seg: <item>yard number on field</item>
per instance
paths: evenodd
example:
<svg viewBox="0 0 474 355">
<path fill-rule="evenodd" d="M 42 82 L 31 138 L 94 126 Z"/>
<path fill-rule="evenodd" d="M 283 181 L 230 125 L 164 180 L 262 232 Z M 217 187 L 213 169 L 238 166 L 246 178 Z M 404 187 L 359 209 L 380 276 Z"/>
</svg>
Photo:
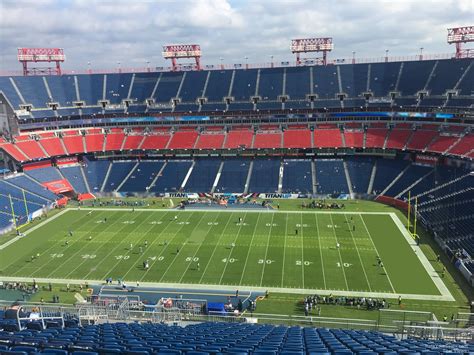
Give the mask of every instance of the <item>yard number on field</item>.
<svg viewBox="0 0 474 355">
<path fill-rule="evenodd" d="M 343 263 L 342 265 L 347 268 L 353 265 L 350 263 Z M 339 262 L 337 262 L 337 266 L 340 267 L 341 267 L 341 263 Z"/>
<path fill-rule="evenodd" d="M 223 261 L 221 262 L 228 263 L 226 262 L 230 263 L 233 263 L 239 259 L 229 258 L 225 258 L 221 260 Z"/>
<path fill-rule="evenodd" d="M 57 253 L 52 253 L 54 254 L 50 254 L 51 258 L 61 258 L 65 255 L 60 253 L 59 254 Z"/>
<path fill-rule="evenodd" d="M 308 266 L 310 265 L 313 264 L 313 262 L 307 261 L 296 260 L 296 265 L 299 266 L 303 266 L 301 265 Z"/>
<path fill-rule="evenodd" d="M 81 259 L 92 259 L 96 258 L 96 255 L 94 254 L 84 254 L 80 256 L 83 258 Z"/>
<path fill-rule="evenodd" d="M 118 255 L 114 257 L 118 260 L 127 260 L 131 257 L 128 255 Z"/>
<path fill-rule="evenodd" d="M 276 261 L 272 260 L 266 259 L 268 260 L 263 259 L 259 259 L 258 262 L 258 264 L 272 264 L 272 263 Z"/>
</svg>

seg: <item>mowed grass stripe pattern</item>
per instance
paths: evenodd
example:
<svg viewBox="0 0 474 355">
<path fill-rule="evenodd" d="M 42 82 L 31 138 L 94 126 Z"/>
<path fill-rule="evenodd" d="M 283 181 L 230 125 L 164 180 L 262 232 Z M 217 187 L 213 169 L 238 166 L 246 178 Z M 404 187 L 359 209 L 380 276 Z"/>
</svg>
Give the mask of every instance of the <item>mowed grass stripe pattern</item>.
<svg viewBox="0 0 474 355">
<path fill-rule="evenodd" d="M 139 281 L 196 284 L 233 285 L 237 287 L 251 286 L 379 292 L 438 295 L 438 290 L 390 217 L 384 214 L 298 213 L 273 212 L 248 213 L 244 211 L 222 212 L 196 211 L 128 211 L 118 210 L 104 211 L 72 210 L 0 251 L 0 271 L 3 276 L 102 280 L 108 277 L 125 279 L 131 282 Z M 377 266 L 377 254 L 382 258 L 385 268 Z M 144 270 L 142 263 L 149 260 L 150 270 Z M 73 237 L 67 235 L 70 229 Z"/>
</svg>

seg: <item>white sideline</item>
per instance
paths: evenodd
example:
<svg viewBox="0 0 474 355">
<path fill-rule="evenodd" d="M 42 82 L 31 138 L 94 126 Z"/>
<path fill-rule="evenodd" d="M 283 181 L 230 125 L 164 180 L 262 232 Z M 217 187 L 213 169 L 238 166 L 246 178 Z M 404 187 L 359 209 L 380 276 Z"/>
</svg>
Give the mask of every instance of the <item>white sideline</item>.
<svg viewBox="0 0 474 355">
<path fill-rule="evenodd" d="M 226 285 L 204 284 L 190 284 L 168 283 L 144 282 L 140 282 L 140 287 L 146 287 L 165 288 L 195 290 L 200 289 L 227 291 L 235 292 L 236 290 L 243 291 L 250 291 L 283 293 L 292 294 L 311 295 L 315 294 L 322 295 L 346 296 L 355 297 L 369 297 L 374 298 L 397 299 L 400 295 L 403 299 L 416 300 L 441 301 L 451 301 L 452 297 L 441 295 L 401 294 L 389 292 L 370 292 L 339 290 L 309 289 L 293 288 L 260 287 L 241 285 Z M 42 283 L 63 284 L 83 284 L 87 282 L 90 285 L 103 286 L 105 281 L 95 280 L 65 279 L 34 278 L 36 282 Z M 10 277 L 0 276 L 0 281 L 9 282 L 32 282 L 33 278 L 19 277 Z"/>
<path fill-rule="evenodd" d="M 27 235 L 46 224 L 47 223 L 57 218 L 68 211 L 70 209 L 65 209 L 50 218 L 48 218 L 42 222 L 35 226 L 29 229 L 23 233 L 21 234 Z M 24 237 L 20 235 L 19 235 L 14 238 L 0 245 L 0 250 L 2 250 L 15 242 L 20 239 Z"/>
<path fill-rule="evenodd" d="M 395 224 L 398 228 L 413 251 L 418 258 L 440 293 L 447 301 L 455 301 L 455 300 L 443 281 L 441 279 L 439 275 L 435 270 L 421 249 L 395 213 L 391 212 L 390 215 Z"/>
<path fill-rule="evenodd" d="M 389 215 L 404 237 L 414 252 L 425 269 L 440 293 L 439 295 L 401 294 L 390 292 L 373 292 L 342 290 L 312 289 L 292 288 L 270 287 L 260 287 L 240 285 L 185 284 L 173 283 L 139 282 L 142 286 L 153 287 L 167 287 L 188 289 L 207 288 L 210 290 L 219 290 L 234 291 L 239 288 L 251 291 L 287 293 L 292 294 L 310 294 L 343 296 L 364 297 L 383 298 L 392 299 L 400 296 L 404 299 L 417 300 L 440 301 L 456 301 L 452 295 L 424 254 L 405 228 L 403 224 L 394 212 L 354 212 L 332 211 L 292 211 L 245 209 L 240 210 L 234 209 L 223 210 L 211 209 L 198 209 L 194 210 L 186 210 L 181 212 L 228 212 L 232 213 L 239 212 L 251 212 L 298 213 L 345 214 Z M 27 235 L 32 232 L 69 211 L 74 210 L 84 210 L 117 211 L 117 208 L 67 208 L 26 231 L 24 234 Z M 62 284 L 72 283 L 79 284 L 87 282 L 92 285 L 102 285 L 104 281 L 96 280 L 60 279 L 52 278 L 34 278 L 36 282 Z M 0 281 L 19 282 L 32 282 L 33 278 L 0 276 Z M 134 209 L 135 211 L 146 212 L 161 212 L 170 211 L 170 209 Z M 18 236 L 0 246 L 0 251 L 23 237 Z M 119 209 L 122 211 L 133 211 L 132 207 L 127 209 Z"/>
<path fill-rule="evenodd" d="M 176 212 L 224 212 L 233 213 L 238 212 L 253 213 L 286 213 L 311 214 L 315 213 L 322 214 L 353 214 L 355 215 L 360 213 L 370 215 L 389 215 L 394 212 L 365 212 L 333 210 L 323 210 L 315 209 L 307 211 L 292 211 L 273 209 L 259 209 L 245 208 L 239 209 L 235 208 L 225 209 L 212 209 L 206 208 L 186 209 L 182 210 L 165 208 L 151 208 L 147 209 L 143 208 L 127 208 L 97 207 L 81 207 L 80 210 L 113 211 L 121 210 L 122 211 L 133 211 L 147 212 L 168 211 L 172 210 Z M 67 208 L 73 210 L 79 210 L 78 208 Z"/>
</svg>

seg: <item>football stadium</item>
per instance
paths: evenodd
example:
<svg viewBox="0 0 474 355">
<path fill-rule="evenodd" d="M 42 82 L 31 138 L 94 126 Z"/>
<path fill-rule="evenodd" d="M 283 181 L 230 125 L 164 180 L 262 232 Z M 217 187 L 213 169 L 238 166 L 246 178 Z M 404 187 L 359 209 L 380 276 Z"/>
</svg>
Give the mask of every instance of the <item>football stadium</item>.
<svg viewBox="0 0 474 355">
<path fill-rule="evenodd" d="M 474 26 L 448 28 L 447 39 L 454 52 L 443 56 L 421 54 L 410 57 L 385 56 L 377 59 L 337 59 L 332 53 L 339 39 L 330 37 L 290 39 L 288 54 L 297 60 L 252 64 L 204 63 L 199 44 L 163 44 L 162 55 L 170 66 L 103 70 L 64 70 L 67 48 L 18 48 L 17 57 L 21 71 L 0 73 L 0 163 L 0 354 L 8 354 L 346 354 L 466 354 L 474 352 L 474 51 L 467 48 L 474 39 Z"/>
</svg>

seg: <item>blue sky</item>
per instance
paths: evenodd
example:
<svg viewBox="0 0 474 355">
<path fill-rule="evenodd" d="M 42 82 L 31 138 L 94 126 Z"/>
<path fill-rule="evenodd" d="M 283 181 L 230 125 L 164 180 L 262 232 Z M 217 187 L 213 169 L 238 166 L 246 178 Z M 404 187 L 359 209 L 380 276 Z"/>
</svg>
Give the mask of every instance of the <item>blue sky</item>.
<svg viewBox="0 0 474 355">
<path fill-rule="evenodd" d="M 259 1 L 243 0 L 127 0 L 0 0 L 0 70 L 18 70 L 20 66 L 16 59 L 16 47 L 63 47 L 68 60 L 63 67 L 70 69 L 86 69 L 89 61 L 93 69 L 117 67 L 119 62 L 121 67 L 144 67 L 149 60 L 152 66 L 166 66 L 161 54 L 162 45 L 170 43 L 197 43 L 201 45 L 204 64 L 219 63 L 222 56 L 224 63 L 243 63 L 247 55 L 249 63 L 268 62 L 273 54 L 275 61 L 287 61 L 295 59 L 289 49 L 291 38 L 298 38 L 332 36 L 336 47 L 329 58 L 349 58 L 354 50 L 359 58 L 382 57 L 388 48 L 392 56 L 417 55 L 421 46 L 425 53 L 450 53 L 455 49 L 446 43 L 447 27 L 474 25 L 474 0 L 400 0 L 396 1 L 374 0 L 330 1 L 308 0 L 263 0 Z"/>
</svg>

